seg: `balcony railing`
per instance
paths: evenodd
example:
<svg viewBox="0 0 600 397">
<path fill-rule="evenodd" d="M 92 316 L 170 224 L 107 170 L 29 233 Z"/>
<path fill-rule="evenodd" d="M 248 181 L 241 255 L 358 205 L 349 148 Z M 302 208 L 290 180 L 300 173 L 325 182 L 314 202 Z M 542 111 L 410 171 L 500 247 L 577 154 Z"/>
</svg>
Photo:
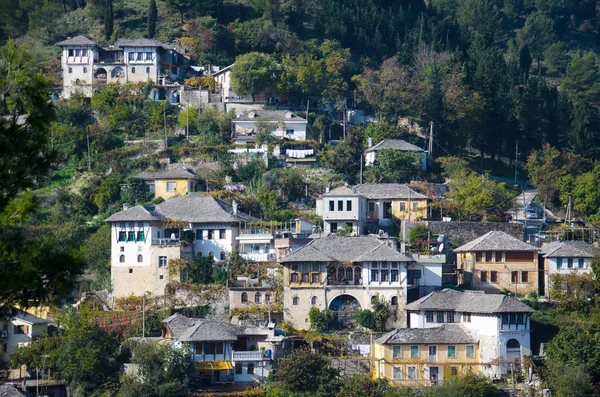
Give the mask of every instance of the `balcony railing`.
<svg viewBox="0 0 600 397">
<path fill-rule="evenodd" d="M 180 242 L 179 239 L 163 238 L 159 238 L 157 239 L 153 239 L 152 241 L 152 245 L 169 246 L 174 246 L 179 245 Z"/>
<path fill-rule="evenodd" d="M 269 359 L 267 358 L 263 352 L 259 351 L 233 351 L 232 360 L 233 361 L 260 361 Z"/>
<path fill-rule="evenodd" d="M 273 260 L 275 260 L 275 255 L 270 253 L 241 253 L 242 258 L 246 260 L 257 262 L 267 262 Z"/>
</svg>

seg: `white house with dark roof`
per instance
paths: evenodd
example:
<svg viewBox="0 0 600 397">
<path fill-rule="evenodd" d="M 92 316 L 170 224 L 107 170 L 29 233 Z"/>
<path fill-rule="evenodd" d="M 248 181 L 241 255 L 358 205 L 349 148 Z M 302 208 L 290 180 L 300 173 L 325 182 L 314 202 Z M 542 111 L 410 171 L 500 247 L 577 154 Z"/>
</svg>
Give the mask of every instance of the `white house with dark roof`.
<svg viewBox="0 0 600 397">
<path fill-rule="evenodd" d="M 34 341 L 42 335 L 47 329 L 49 321 L 18 309 L 14 309 L 14 313 L 8 318 L 4 318 L 0 319 L 0 360 L 6 362 L 9 360 L 9 355 L 15 351 L 20 346 L 26 345 Z"/>
<path fill-rule="evenodd" d="M 550 283 L 549 277 L 553 274 L 569 274 L 574 273 L 579 274 L 592 273 L 592 269 L 591 262 L 597 249 L 591 245 L 583 241 L 553 241 L 542 246 L 540 250 L 539 260 L 544 263 L 539 265 L 544 269 L 544 291 L 547 296 Z"/>
<path fill-rule="evenodd" d="M 422 159 L 420 161 L 422 171 L 425 171 L 427 167 L 427 152 L 423 149 L 415 145 L 400 139 L 385 139 L 373 146 L 372 145 L 364 151 L 365 161 L 365 166 L 372 166 L 376 159 L 380 150 L 395 150 L 401 152 L 414 154 Z"/>
<path fill-rule="evenodd" d="M 162 295 L 169 280 L 168 262 L 172 259 L 185 259 L 190 260 L 197 256 L 212 256 L 216 262 L 224 260 L 226 256 L 238 248 L 239 243 L 236 239 L 240 232 L 241 223 L 257 219 L 237 210 L 237 202 L 230 206 L 209 195 L 191 195 L 182 197 L 174 197 L 154 207 L 138 206 L 126 209 L 105 219 L 111 224 L 111 269 L 113 296 L 120 297 L 132 294 L 139 295 L 149 292 L 154 295 Z"/>
<path fill-rule="evenodd" d="M 306 139 L 307 120 L 288 110 L 253 110 L 232 120 L 234 131 L 234 136 L 236 143 L 247 143 L 254 142 L 255 135 L 258 129 L 259 123 L 265 123 L 272 127 L 272 136 L 282 139 L 285 138 L 291 140 L 302 141 Z"/>
<path fill-rule="evenodd" d="M 354 313 L 360 309 L 371 309 L 373 300 L 378 296 L 392 306 L 392 314 L 388 321 L 389 326 L 402 327 L 406 324 L 403 308 L 409 296 L 418 298 L 420 291 L 428 291 L 441 287 L 441 263 L 429 265 L 423 262 L 418 262 L 412 256 L 403 254 L 394 249 L 381 240 L 370 236 L 355 236 L 341 237 L 332 235 L 327 237 L 317 238 L 279 261 L 283 266 L 284 320 L 296 328 L 307 329 L 310 325 L 308 319 L 308 312 L 312 306 L 322 309 L 331 309 L 336 313 L 335 326 L 343 328 L 354 325 Z M 426 285 L 422 282 L 429 279 L 433 285 Z"/>
<path fill-rule="evenodd" d="M 111 46 L 103 47 L 84 36 L 75 36 L 55 44 L 63 49 L 61 60 L 63 80 L 63 97 L 68 98 L 76 91 L 80 91 L 87 97 L 91 97 L 95 91 L 108 83 L 115 83 L 122 84 L 128 82 L 142 83 L 149 81 L 164 88 L 166 93 L 166 98 L 161 98 L 159 89 L 154 89 L 151 95 L 151 99 L 166 99 L 173 103 L 178 103 L 183 88 L 174 83 L 183 77 L 182 68 L 185 59 L 174 48 L 152 39 L 119 39 Z"/>
<path fill-rule="evenodd" d="M 482 368 L 482 372 L 489 377 L 497 378 L 509 371 L 512 364 L 521 364 L 524 357 L 531 354 L 530 328 L 530 315 L 534 312 L 532 308 L 513 298 L 502 294 L 486 294 L 475 291 L 460 291 L 445 289 L 430 294 L 414 302 L 408 304 L 405 308 L 409 316 L 409 328 L 429 328 L 442 326 L 448 324 L 458 324 L 468 331 L 478 342 L 480 348 L 479 355 L 481 363 L 485 364 Z"/>
<path fill-rule="evenodd" d="M 324 218 L 324 233 L 334 233 L 345 225 L 352 227 L 356 235 L 363 235 L 368 233 L 368 227 L 372 227 L 376 232 L 379 227 L 387 227 L 391 225 L 393 219 L 400 220 L 419 220 L 427 218 L 427 209 L 428 197 L 413 190 L 405 184 L 387 183 L 380 184 L 362 184 L 352 187 L 342 186 L 325 193 L 316 202 L 316 213 Z"/>
</svg>

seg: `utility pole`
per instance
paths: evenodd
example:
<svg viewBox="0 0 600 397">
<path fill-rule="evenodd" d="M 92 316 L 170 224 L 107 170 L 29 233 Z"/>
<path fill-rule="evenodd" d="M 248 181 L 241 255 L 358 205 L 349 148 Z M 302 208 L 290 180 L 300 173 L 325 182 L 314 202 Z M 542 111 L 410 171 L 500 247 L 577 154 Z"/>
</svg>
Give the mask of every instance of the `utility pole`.
<svg viewBox="0 0 600 397">
<path fill-rule="evenodd" d="M 518 139 L 516 142 L 515 159 L 515 178 L 514 185 L 517 186 L 518 167 Z"/>
<path fill-rule="evenodd" d="M 433 157 L 433 121 L 430 121 L 430 125 L 429 144 L 428 150 L 429 152 L 429 156 L 430 162 L 432 161 Z"/>
<path fill-rule="evenodd" d="M 91 155 L 90 151 L 89 134 L 89 129 L 86 129 L 87 151 L 88 149 L 88 170 L 91 171 Z"/>
<path fill-rule="evenodd" d="M 145 338 L 145 293 L 143 296 L 143 303 L 142 307 L 143 311 L 143 333 L 142 337 Z"/>
<path fill-rule="evenodd" d="M 346 106 L 344 106 L 343 115 L 343 138 L 345 141 L 346 133 Z"/>
<path fill-rule="evenodd" d="M 359 181 L 360 179 L 360 184 L 362 184 L 363 170 L 363 156 L 361 153 L 360 164 L 360 176 Z"/>
<path fill-rule="evenodd" d="M 167 132 L 166 115 L 166 104 L 163 110 L 164 131 L 165 139 L 165 149 L 168 149 L 168 143 Z"/>
<path fill-rule="evenodd" d="M 186 108 L 186 140 L 189 144 L 189 105 L 187 105 Z"/>
</svg>

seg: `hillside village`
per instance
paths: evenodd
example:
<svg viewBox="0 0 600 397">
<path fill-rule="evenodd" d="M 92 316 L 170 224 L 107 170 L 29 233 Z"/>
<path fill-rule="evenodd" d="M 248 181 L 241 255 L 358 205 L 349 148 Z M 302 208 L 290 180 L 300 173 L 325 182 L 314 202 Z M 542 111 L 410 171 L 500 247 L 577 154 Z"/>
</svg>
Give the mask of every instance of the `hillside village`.
<svg viewBox="0 0 600 397">
<path fill-rule="evenodd" d="M 220 0 L 46 0 L 38 5 L 22 1 L 0 7 L 0 154 L 0 396 L 228 396 L 279 397 L 594 396 L 600 394 L 599 217 L 600 72 L 599 21 L 594 2 L 559 3 L 476 0 L 435 2 Z"/>
</svg>

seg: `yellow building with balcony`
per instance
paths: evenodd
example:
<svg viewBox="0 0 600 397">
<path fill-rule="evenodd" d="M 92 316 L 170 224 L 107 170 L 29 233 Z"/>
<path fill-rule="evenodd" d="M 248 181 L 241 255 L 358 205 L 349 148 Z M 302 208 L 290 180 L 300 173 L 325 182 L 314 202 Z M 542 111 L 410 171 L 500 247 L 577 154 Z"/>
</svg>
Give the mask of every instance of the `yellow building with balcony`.
<svg viewBox="0 0 600 397">
<path fill-rule="evenodd" d="M 437 327 L 431 328 L 405 328 L 397 329 L 375 340 L 372 347 L 374 362 L 373 374 L 375 378 L 386 378 L 395 386 L 428 386 L 437 385 L 446 380 L 465 375 L 470 372 L 476 373 L 480 372 L 479 343 L 471 334 L 460 325 L 448 324 Z"/>
<path fill-rule="evenodd" d="M 202 179 L 192 171 L 185 167 L 180 167 L 156 172 L 142 172 L 135 177 L 145 182 L 146 191 L 154 194 L 155 198 L 160 197 L 166 200 L 172 197 L 179 196 L 184 196 L 190 193 L 202 190 Z"/>
<path fill-rule="evenodd" d="M 480 237 L 453 250 L 457 255 L 458 284 L 467 284 L 478 290 L 495 293 L 507 290 L 516 295 L 524 295 L 530 292 L 538 292 L 539 288 L 538 248 L 526 243 L 503 232 L 497 231 L 491 231 Z"/>
</svg>

